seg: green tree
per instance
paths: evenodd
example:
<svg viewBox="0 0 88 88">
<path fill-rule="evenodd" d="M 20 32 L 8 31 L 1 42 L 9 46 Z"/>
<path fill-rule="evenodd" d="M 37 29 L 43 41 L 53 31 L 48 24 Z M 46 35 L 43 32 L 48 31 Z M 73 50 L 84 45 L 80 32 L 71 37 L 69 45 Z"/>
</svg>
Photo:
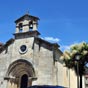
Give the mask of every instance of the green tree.
<svg viewBox="0 0 88 88">
<path fill-rule="evenodd" d="M 61 58 L 64 62 L 67 68 L 68 67 L 70 69 L 74 69 L 74 70 L 76 74 L 76 75 L 80 76 L 80 88 L 82 88 L 82 76 L 84 75 L 85 69 L 84 70 L 85 65 L 88 61 L 88 43 L 84 42 L 77 44 L 72 44 L 74 45 L 70 46 L 70 49 L 65 51 L 64 52 L 62 56 L 61 57 Z M 79 54 L 80 55 L 78 63 L 76 60 L 76 55 Z M 79 74 L 77 74 L 77 65 L 79 62 Z"/>
</svg>

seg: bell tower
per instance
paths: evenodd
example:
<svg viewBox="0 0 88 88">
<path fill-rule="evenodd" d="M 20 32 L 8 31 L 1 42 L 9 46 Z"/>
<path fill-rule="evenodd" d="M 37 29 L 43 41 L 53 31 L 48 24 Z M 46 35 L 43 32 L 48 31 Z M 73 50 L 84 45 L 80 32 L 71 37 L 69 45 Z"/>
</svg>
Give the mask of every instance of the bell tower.
<svg viewBox="0 0 88 88">
<path fill-rule="evenodd" d="M 25 15 L 19 18 L 15 22 L 16 23 L 16 31 L 15 31 L 15 34 L 14 34 L 17 39 L 17 36 L 19 34 L 21 35 L 21 34 L 28 34 L 28 33 L 31 34 L 31 36 L 36 36 L 40 34 L 37 30 L 38 29 L 38 20 L 40 19 L 38 17 L 33 16 L 27 13 L 27 14 L 25 14 Z M 30 36 L 30 35 L 29 36 Z"/>
</svg>

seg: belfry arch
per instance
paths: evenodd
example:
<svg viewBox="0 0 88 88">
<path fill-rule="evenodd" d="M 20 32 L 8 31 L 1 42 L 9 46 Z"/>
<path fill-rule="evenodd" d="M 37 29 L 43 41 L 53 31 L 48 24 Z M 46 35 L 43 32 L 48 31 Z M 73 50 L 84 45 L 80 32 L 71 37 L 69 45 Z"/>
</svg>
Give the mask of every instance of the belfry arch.
<svg viewBox="0 0 88 88">
<path fill-rule="evenodd" d="M 8 88 L 24 88 L 25 87 L 26 88 L 32 85 L 32 80 L 35 76 L 35 72 L 33 67 L 31 63 L 25 60 L 21 59 L 19 60 L 18 60 L 14 62 L 11 64 L 10 65 L 6 74 L 6 76 L 8 80 Z M 24 85 L 23 83 L 24 81 Z"/>
</svg>

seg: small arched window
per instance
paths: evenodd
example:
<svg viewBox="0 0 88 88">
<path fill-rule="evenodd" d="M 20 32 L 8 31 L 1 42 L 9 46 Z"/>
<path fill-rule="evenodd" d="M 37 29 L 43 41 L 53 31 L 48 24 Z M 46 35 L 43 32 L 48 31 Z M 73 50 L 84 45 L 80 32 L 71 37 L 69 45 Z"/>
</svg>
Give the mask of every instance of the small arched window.
<svg viewBox="0 0 88 88">
<path fill-rule="evenodd" d="M 20 23 L 19 26 L 19 32 L 22 32 L 23 31 L 22 27 L 22 23 Z"/>
</svg>

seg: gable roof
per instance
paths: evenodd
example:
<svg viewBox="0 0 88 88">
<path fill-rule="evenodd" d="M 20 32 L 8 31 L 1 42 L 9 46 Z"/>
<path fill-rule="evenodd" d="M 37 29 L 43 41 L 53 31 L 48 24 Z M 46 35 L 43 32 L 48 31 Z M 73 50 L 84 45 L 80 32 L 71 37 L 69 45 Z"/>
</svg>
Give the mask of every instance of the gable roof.
<svg viewBox="0 0 88 88">
<path fill-rule="evenodd" d="M 58 49 L 60 46 L 56 43 L 51 43 L 38 37 L 35 37 L 35 39 L 36 43 L 40 45 L 40 46 L 44 46 L 42 45 L 45 44 L 47 49 L 51 49 L 50 50 L 54 49 Z M 36 40 L 37 40 L 37 41 L 36 42 Z"/>
<path fill-rule="evenodd" d="M 16 20 L 15 19 L 15 23 L 16 23 L 25 18 L 26 17 L 32 18 L 38 20 L 39 20 L 39 18 L 28 14 L 26 14 L 24 15 Z"/>
<path fill-rule="evenodd" d="M 56 49 L 60 52 L 63 53 L 60 51 L 59 48 L 60 46 L 56 43 L 51 43 L 38 37 L 34 37 L 34 38 L 37 44 L 39 44 L 41 47 L 44 43 L 45 44 L 47 49 L 51 50 Z M 4 50 L 11 44 L 16 40 L 12 38 L 9 40 L 4 44 L 0 47 L 0 53 Z M 38 41 L 36 41 L 36 40 L 37 40 Z"/>
<path fill-rule="evenodd" d="M 5 49 L 11 44 L 14 42 L 14 39 L 12 38 L 9 40 L 4 44 L 0 47 L 0 53 Z"/>
</svg>

